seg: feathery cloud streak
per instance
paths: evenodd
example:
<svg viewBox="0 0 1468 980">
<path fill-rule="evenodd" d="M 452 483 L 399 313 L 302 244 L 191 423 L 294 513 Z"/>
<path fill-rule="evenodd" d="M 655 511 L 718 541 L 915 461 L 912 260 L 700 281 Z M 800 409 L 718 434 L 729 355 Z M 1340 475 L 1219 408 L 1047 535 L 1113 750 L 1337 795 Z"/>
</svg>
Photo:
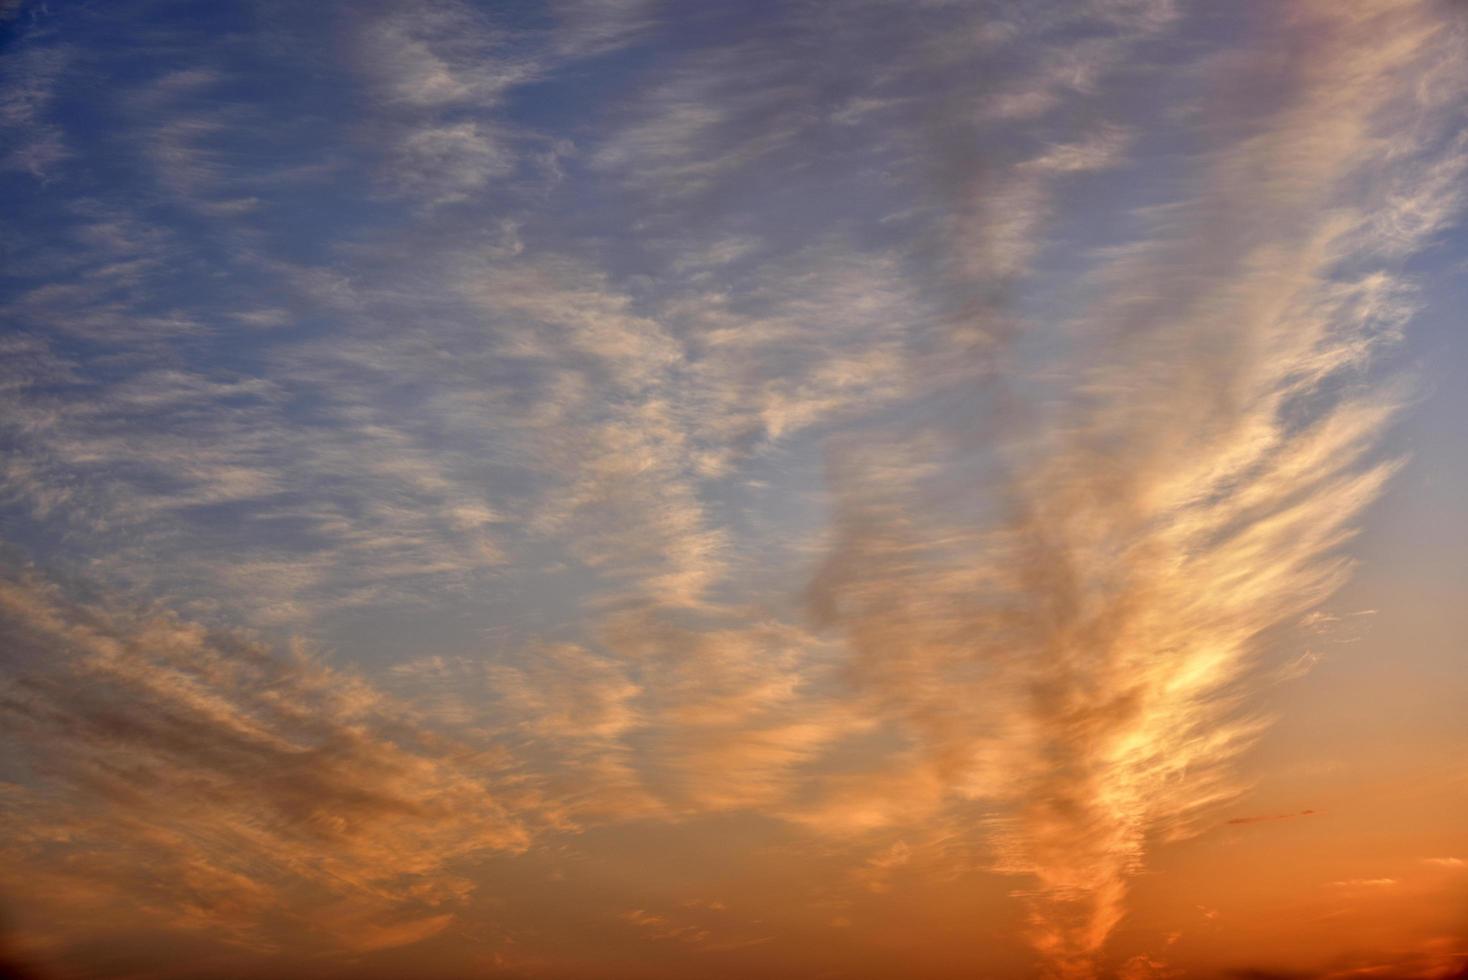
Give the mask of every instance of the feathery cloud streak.
<svg viewBox="0 0 1468 980">
<path fill-rule="evenodd" d="M 108 973 L 95 951 L 127 933 L 148 965 L 169 934 L 191 934 L 207 974 L 213 942 L 306 972 L 392 971 L 391 951 L 412 945 L 447 976 L 502 970 L 570 976 L 821 972 L 811 951 L 905 890 L 968 886 L 1022 921 L 964 962 L 993 975 L 1164 975 L 1186 944 L 1170 937 L 1115 963 L 1137 878 L 1163 846 L 1246 823 L 1317 826 L 1345 808 L 1312 798 L 1232 812 L 1321 813 L 1308 822 L 1225 815 L 1248 781 L 1237 762 L 1269 726 L 1263 692 L 1320 659 L 1286 647 L 1289 633 L 1347 580 L 1354 534 L 1405 456 L 1388 432 L 1417 392 L 1378 367 L 1419 309 L 1419 256 L 1443 244 L 1462 201 L 1465 23 L 1452 4 L 1415 0 L 1194 5 L 1148 0 L 991 5 L 785 2 L 746 12 L 611 0 L 509 6 L 451 1 L 302 6 L 259 0 L 188 17 L 168 5 L 26 6 L 5 26 L 0 192 L 16 214 L 4 236 L 3 472 L 8 808 L 18 829 L 4 860 L 41 894 L 17 933 L 38 959 Z M 780 852 L 804 871 L 802 901 L 760 917 L 715 892 L 720 842 L 737 840 L 753 866 Z M 588 876 L 582 933 L 558 944 L 529 910 L 567 865 Z M 697 855 L 680 875 L 602 882 L 591 868 L 628 864 L 648 826 Z M 913 976 L 951 970 L 914 952 Z M 1389 877 L 1344 869 L 1333 882 Z"/>
</svg>

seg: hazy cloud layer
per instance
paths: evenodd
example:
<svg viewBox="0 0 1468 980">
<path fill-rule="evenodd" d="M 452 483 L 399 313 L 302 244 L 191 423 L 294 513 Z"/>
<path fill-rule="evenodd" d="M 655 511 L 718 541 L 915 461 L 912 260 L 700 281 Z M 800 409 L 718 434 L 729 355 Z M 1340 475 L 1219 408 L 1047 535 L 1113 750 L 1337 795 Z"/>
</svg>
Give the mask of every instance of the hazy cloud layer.
<svg viewBox="0 0 1468 980">
<path fill-rule="evenodd" d="M 1390 431 L 1422 391 L 1379 364 L 1402 341 L 1463 201 L 1468 74 L 1462 10 L 1434 0 L 1302 0 L 1229 6 L 1167 2 L 658 4 L 639 0 L 295 4 L 258 0 L 187 12 L 167 4 L 21 4 L 0 26 L 0 264 L 0 504 L 6 874 L 16 950 L 85 975 L 226 975 L 231 959 L 303 975 L 394 975 L 408 946 L 442 976 L 890 975 L 898 948 L 913 976 L 952 975 L 940 939 L 869 930 L 875 954 L 820 958 L 864 914 L 896 931 L 916 889 L 984 923 L 958 962 L 999 975 L 1164 977 L 1189 974 L 1182 933 L 1125 934 L 1137 881 L 1162 847 L 1206 833 L 1288 834 L 1332 819 L 1332 800 L 1247 801 L 1237 762 L 1270 725 L 1268 689 L 1312 682 L 1324 655 L 1290 642 L 1351 643 L 1366 630 L 1320 608 L 1347 580 L 1362 519 L 1407 456 Z M 1437 919 L 1401 912 L 1402 929 L 1317 956 L 1314 976 L 1451 976 L 1468 951 Z M 1322 878 L 1309 900 L 1344 922 L 1392 899 L 1413 910 L 1463 894 L 1456 856 Z M 744 865 L 769 874 L 770 910 L 740 890 Z M 1207 961 L 1274 976 L 1270 957 Z M 571 874 L 580 898 L 547 898 Z"/>
</svg>

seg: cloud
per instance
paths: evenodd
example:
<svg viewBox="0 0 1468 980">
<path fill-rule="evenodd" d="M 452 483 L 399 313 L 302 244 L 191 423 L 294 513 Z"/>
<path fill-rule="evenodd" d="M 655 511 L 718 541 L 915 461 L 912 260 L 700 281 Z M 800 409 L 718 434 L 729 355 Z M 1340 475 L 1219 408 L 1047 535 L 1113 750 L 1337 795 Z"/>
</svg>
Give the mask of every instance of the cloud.
<svg viewBox="0 0 1468 980">
<path fill-rule="evenodd" d="M 555 46 L 561 53 L 570 56 L 584 56 L 601 54 L 636 42 L 658 25 L 658 0 L 552 0 L 550 10 L 556 21 Z"/>
<path fill-rule="evenodd" d="M 1400 462 L 1380 442 L 1415 392 L 1376 366 L 1416 310 L 1416 257 L 1462 206 L 1461 44 L 1431 6 L 1369 0 L 1189 14 L 1155 0 L 987 6 L 935 3 L 780 4 L 763 13 L 615 0 L 554 0 L 543 7 L 426 2 L 265 6 L 251 29 L 213 32 L 172 19 L 122 45 L 97 7 L 69 13 L 66 50 L 28 34 L 0 87 L 0 121 L 22 136 L 7 185 L 23 214 L 2 237 L 0 392 L 4 532 L 45 570 L 4 579 L 7 722 L 21 762 L 1 786 L 9 877 L 35 884 L 34 941 L 65 959 L 90 942 L 181 934 L 276 960 L 394 971 L 393 949 L 475 947 L 474 973 L 515 963 L 555 974 L 557 928 L 642 936 L 647 959 L 771 943 L 783 893 L 762 922 L 726 922 L 747 895 L 700 905 L 630 887 L 619 869 L 636 863 L 688 885 L 733 847 L 757 874 L 801 875 L 823 922 L 873 921 L 911 891 L 969 882 L 1019 898 L 1025 934 L 1051 977 L 1094 977 L 1154 847 L 1218 825 L 1248 826 L 1316 811 L 1222 817 L 1245 785 L 1232 764 L 1265 726 L 1255 694 L 1316 664 L 1311 651 L 1271 675 L 1257 666 L 1271 631 L 1292 623 L 1316 644 L 1355 635 L 1320 605 L 1349 576 L 1351 535 Z M 586 896 L 535 922 L 548 854 L 581 871 Z M 77 127 L 59 107 L 76 64 L 117 85 Z M 1158 955 L 1119 957 L 1128 976 L 1171 975 Z M 1402 891 L 1355 881 L 1319 893 Z"/>
<path fill-rule="evenodd" d="M 619 918 L 638 929 L 655 942 L 675 942 L 688 945 L 705 952 L 725 952 L 771 942 L 772 936 L 751 935 L 750 925 L 759 925 L 759 920 L 749 923 L 731 920 L 723 903 L 685 903 L 682 914 L 664 914 L 635 909 L 621 913 Z"/>
<path fill-rule="evenodd" d="M 1237 817 L 1226 820 L 1226 825 L 1246 825 L 1265 822 L 1294 819 L 1301 817 L 1315 815 L 1318 811 L 1308 809 L 1293 813 L 1289 813 L 1254 816 Z"/>
<path fill-rule="evenodd" d="M 483 186 L 492 178 L 510 173 L 513 164 L 491 135 L 470 121 L 454 124 L 418 129 L 407 136 L 400 151 L 401 182 L 409 190 L 422 189 L 434 195 L 434 201 L 439 203 L 463 199 Z"/>
<path fill-rule="evenodd" d="M 954 794 L 990 795 L 1006 802 L 996 839 L 999 869 L 1029 876 L 1032 940 L 1056 977 L 1092 976 L 1096 955 L 1124 912 L 1127 881 L 1143 864 L 1148 836 L 1189 834 L 1199 813 L 1233 795 L 1225 764 L 1247 744 L 1260 723 L 1237 710 L 1244 672 L 1260 631 L 1303 613 L 1340 584 L 1348 567 L 1335 554 L 1395 466 L 1368 453 L 1398 399 L 1387 389 L 1359 395 L 1337 379 L 1394 333 L 1398 314 L 1371 299 L 1399 243 L 1368 233 L 1391 194 L 1345 203 L 1364 167 L 1389 187 L 1413 168 L 1369 148 L 1409 145 L 1387 107 L 1403 106 L 1413 120 L 1431 120 L 1446 103 L 1385 81 L 1410 64 L 1413 77 L 1434 73 L 1455 51 L 1416 8 L 1318 6 L 1289 30 L 1309 31 L 1311 55 L 1247 138 L 1215 147 L 1201 159 L 1198 183 L 1147 245 L 1107 274 L 1111 296 L 1091 303 L 1076 333 L 1079 365 L 1049 397 L 1043 431 L 1017 425 L 991 453 L 985 490 L 1006 500 L 1003 511 L 974 520 L 950 505 L 965 493 L 924 445 L 964 446 L 962 431 L 896 429 L 888 442 L 850 447 L 831 477 L 837 499 L 837 538 L 812 591 L 819 611 L 850 639 L 865 691 L 912 733 Z M 974 215 L 975 235 L 999 228 L 995 254 L 964 244 L 964 275 L 1016 276 L 1003 220 Z M 1452 193 L 1436 195 L 1428 210 L 1452 209 Z M 1437 160 L 1431 136 L 1415 151 Z"/>
<path fill-rule="evenodd" d="M 4 725 L 20 747 L 26 770 L 3 790 L 10 834 L 3 854 L 9 879 L 30 881 L 28 904 L 49 912 L 38 927 L 51 933 L 81 908 L 111 923 L 108 929 L 216 933 L 246 949 L 267 949 L 302 938 L 300 932 L 281 933 L 280 914 L 340 938 L 346 948 L 373 949 L 415 942 L 446 928 L 472 883 L 449 870 L 457 858 L 483 851 L 522 851 L 532 838 L 515 790 L 500 788 L 509 758 L 438 730 L 358 677 L 333 669 L 300 649 L 278 653 L 245 636 L 214 632 L 167 614 L 129 613 L 94 601 L 78 605 L 44 582 L 25 576 L 0 583 L 9 665 L 3 699 Z M 438 910 L 412 919 L 413 910 Z"/>
<path fill-rule="evenodd" d="M 4 134 L 4 151 L 0 153 L 0 168 L 24 171 L 38 178 L 47 178 L 69 155 L 62 127 L 50 120 L 50 109 L 57 98 L 64 74 L 76 54 L 69 47 L 56 44 L 36 44 L 8 52 L 0 73 L 0 134 Z"/>
<path fill-rule="evenodd" d="M 1428 865 L 1452 870 L 1456 870 L 1468 867 L 1468 862 L 1463 859 L 1455 857 L 1440 857 L 1436 858 L 1426 858 L 1422 861 Z"/>
<path fill-rule="evenodd" d="M 691 943 L 700 943 L 708 939 L 708 932 L 695 926 L 674 924 L 664 916 L 637 909 L 623 913 L 621 917 L 631 924 L 647 931 L 656 940 L 675 940 Z"/>
<path fill-rule="evenodd" d="M 379 6 L 375 15 L 360 20 L 361 58 L 388 104 L 409 107 L 493 106 L 508 88 L 522 81 L 534 71 L 532 62 L 497 56 L 500 45 L 507 35 L 468 5 L 446 0 L 436 0 L 394 10 L 391 5 Z"/>
<path fill-rule="evenodd" d="M 542 58 L 523 46 L 523 32 L 501 24 L 473 6 L 445 0 L 400 7 L 377 5 L 354 22 L 356 67 L 379 97 L 374 125 L 391 146 L 385 165 L 387 179 L 398 193 L 434 206 L 468 203 L 481 196 L 491 181 L 509 176 L 516 169 L 519 155 L 497 117 L 509 92 L 543 75 Z"/>
<path fill-rule="evenodd" d="M 1389 980 L 1457 980 L 1468 967 L 1468 952 L 1459 938 L 1443 936 L 1430 939 L 1415 948 L 1384 950 L 1358 951 L 1338 957 L 1321 972 L 1310 974 L 1328 980 L 1373 977 Z M 1263 980 L 1287 980 L 1304 974 L 1261 969 L 1234 971 L 1230 976 Z"/>
</svg>

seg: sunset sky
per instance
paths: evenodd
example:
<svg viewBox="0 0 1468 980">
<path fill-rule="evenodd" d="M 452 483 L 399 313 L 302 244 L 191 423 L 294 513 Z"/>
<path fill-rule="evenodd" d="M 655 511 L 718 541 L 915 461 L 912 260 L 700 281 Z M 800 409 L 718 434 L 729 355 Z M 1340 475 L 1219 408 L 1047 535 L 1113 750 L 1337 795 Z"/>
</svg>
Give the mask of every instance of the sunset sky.
<svg viewBox="0 0 1468 980">
<path fill-rule="evenodd" d="M 0 0 L 0 976 L 113 980 L 693 980 L 1461 978 L 1468 968 L 1468 2 L 1424 0 Z"/>
</svg>

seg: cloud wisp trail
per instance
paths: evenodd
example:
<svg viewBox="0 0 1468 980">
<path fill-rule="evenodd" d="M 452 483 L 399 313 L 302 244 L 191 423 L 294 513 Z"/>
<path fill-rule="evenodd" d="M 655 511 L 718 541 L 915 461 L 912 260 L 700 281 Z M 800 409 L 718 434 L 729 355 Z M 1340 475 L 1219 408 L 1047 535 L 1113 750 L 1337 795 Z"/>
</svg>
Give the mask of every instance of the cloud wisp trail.
<svg viewBox="0 0 1468 980">
<path fill-rule="evenodd" d="M 813 591 L 819 608 L 851 641 L 863 690 L 909 730 L 926 763 L 953 794 L 999 802 L 991 821 L 1000 869 L 1026 876 L 1032 942 L 1055 977 L 1095 977 L 1105 941 L 1126 912 L 1127 880 L 1142 868 L 1150 840 L 1190 834 L 1197 814 L 1236 791 L 1227 766 L 1264 723 L 1246 710 L 1259 634 L 1308 610 L 1340 585 L 1350 566 L 1338 551 L 1397 464 L 1376 446 L 1405 397 L 1399 384 L 1372 378 L 1372 354 L 1393 339 L 1412 307 L 1401 264 L 1460 204 L 1461 148 L 1449 124 L 1463 92 L 1461 35 L 1424 4 L 1392 3 L 1296 4 L 1269 17 L 1250 52 L 1222 66 L 1204 107 L 1216 136 L 1195 155 L 1189 193 L 1158 213 L 1153 233 L 1100 268 L 1095 302 L 1068 329 L 1060 393 L 1043 379 L 1007 378 L 1018 421 L 996 440 L 987 473 L 954 472 L 951 453 L 972 421 L 952 418 L 846 454 L 832 472 L 838 511 L 836 541 Z M 1237 79 L 1266 76 L 1275 104 L 1263 113 Z M 960 508 L 982 496 L 1006 501 L 1000 514 L 960 515 Z"/>
</svg>

